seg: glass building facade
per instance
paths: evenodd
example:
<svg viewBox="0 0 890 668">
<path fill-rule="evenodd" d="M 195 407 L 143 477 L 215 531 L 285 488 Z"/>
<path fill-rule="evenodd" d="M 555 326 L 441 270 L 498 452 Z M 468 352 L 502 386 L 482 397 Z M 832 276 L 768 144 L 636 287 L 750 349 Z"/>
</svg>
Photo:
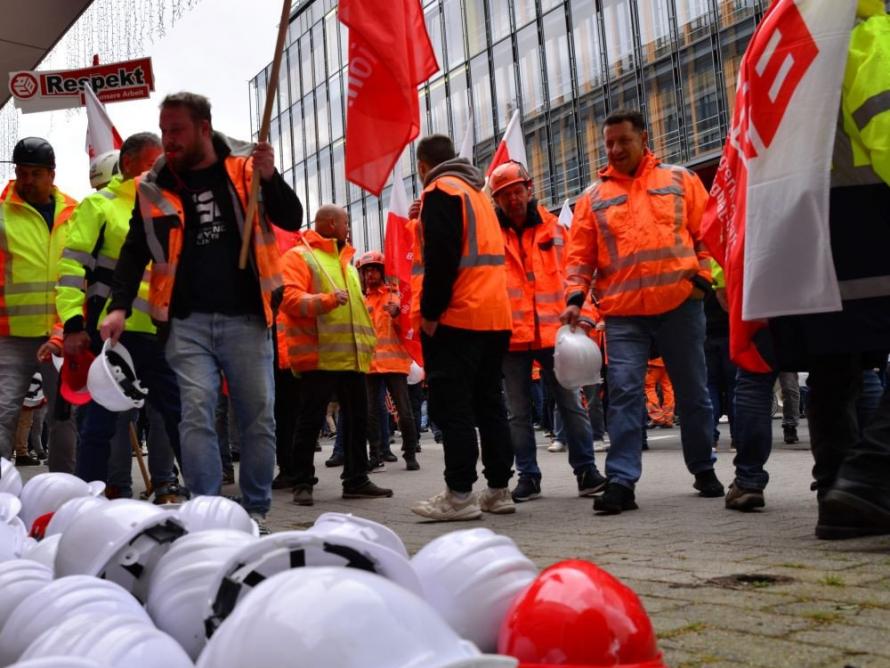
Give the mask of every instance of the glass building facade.
<svg viewBox="0 0 890 668">
<path fill-rule="evenodd" d="M 514 110 L 520 109 L 530 171 L 539 201 L 553 209 L 579 195 L 606 161 L 600 125 L 612 109 L 639 108 L 648 119 L 651 148 L 664 160 L 703 170 L 713 169 L 730 123 L 738 65 L 756 24 L 770 0 L 422 0 L 426 23 L 441 70 L 420 88 L 421 134 L 448 133 L 459 145 L 468 124 L 472 122 L 475 164 L 485 169 Z M 347 30 L 337 19 L 336 0 L 303 0 L 292 13 L 270 131 L 279 169 L 304 202 L 308 221 L 321 203 L 335 202 L 348 207 L 354 243 L 359 251 L 381 248 L 390 185 L 380 199 L 347 182 L 344 175 L 345 88 L 347 61 Z M 271 63 L 249 83 L 253 133 L 258 134 Z M 404 153 L 401 166 L 409 196 L 417 194 L 413 143 Z"/>
</svg>

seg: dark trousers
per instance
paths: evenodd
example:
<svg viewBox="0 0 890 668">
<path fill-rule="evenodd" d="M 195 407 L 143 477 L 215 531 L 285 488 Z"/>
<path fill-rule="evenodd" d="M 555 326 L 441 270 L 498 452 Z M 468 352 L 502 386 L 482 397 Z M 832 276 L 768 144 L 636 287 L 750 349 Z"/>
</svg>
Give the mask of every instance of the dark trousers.
<svg viewBox="0 0 890 668">
<path fill-rule="evenodd" d="M 181 412 L 179 389 L 176 377 L 166 361 L 163 346 L 155 336 L 125 331 L 120 340 L 132 357 L 135 372 L 143 387 L 148 389 L 147 401 L 162 415 L 169 441 L 177 462 L 182 466 L 180 444 L 179 427 Z M 108 476 L 108 462 L 111 444 L 117 425 L 118 414 L 108 410 L 92 401 L 86 408 L 80 427 L 80 438 L 76 469 L 77 475 L 86 481 L 97 480 L 107 481 Z"/>
<path fill-rule="evenodd" d="M 708 381 L 708 388 L 713 409 L 714 421 L 714 442 L 718 441 L 720 434 L 718 425 L 721 415 L 726 414 L 729 420 L 730 440 L 734 438 L 734 414 L 737 368 L 731 361 L 729 353 L 729 337 L 708 338 L 705 342 L 705 356 L 707 365 Z"/>
<path fill-rule="evenodd" d="M 337 431 L 343 433 L 344 455 L 344 467 L 341 477 L 344 489 L 353 489 L 368 481 L 368 458 L 365 443 L 367 435 L 367 398 L 365 374 L 357 372 L 335 371 L 312 371 L 302 373 L 300 384 L 300 396 L 298 414 L 294 432 L 293 459 L 295 484 L 314 486 L 318 481 L 315 476 L 314 457 L 319 428 L 325 416 L 328 403 L 335 393 L 339 401 L 341 421 Z"/>
<path fill-rule="evenodd" d="M 510 332 L 481 332 L 452 328 L 440 325 L 433 336 L 421 335 L 429 389 L 429 403 L 430 417 L 442 430 L 445 465 L 445 480 L 449 489 L 458 492 L 469 492 L 477 478 L 476 463 L 480 453 L 475 431 L 478 426 L 481 442 L 481 452 L 484 476 L 491 488 L 505 488 L 512 474 L 513 451 L 502 391 L 502 360 L 508 349 Z"/>
<path fill-rule="evenodd" d="M 415 429 L 417 434 L 421 433 L 422 429 L 422 406 L 424 399 L 423 383 L 417 383 L 413 385 L 408 385 L 408 391 L 411 402 L 412 411 L 415 424 Z"/>
<path fill-rule="evenodd" d="M 276 462 L 283 477 L 293 478 L 295 474 L 292 451 L 300 397 L 300 379 L 294 376 L 290 369 L 276 369 L 274 378 L 275 382 L 275 403 L 274 410 L 276 426 Z"/>
<path fill-rule="evenodd" d="M 734 460 L 737 485 L 745 489 L 763 490 L 770 479 L 765 467 L 766 463 L 771 453 L 772 441 L 772 411 L 773 389 L 777 376 L 776 372 L 762 373 L 754 373 L 738 368 L 734 394 L 734 439 L 737 451 Z"/>
<path fill-rule="evenodd" d="M 388 433 L 386 429 L 387 441 L 383 440 L 384 429 L 382 429 L 381 418 L 388 419 L 386 412 L 381 416 L 377 408 L 381 398 L 385 398 L 385 391 L 389 391 L 398 413 L 398 423 L 402 438 L 402 451 L 408 459 L 413 456 L 416 450 L 418 436 L 407 383 L 407 375 L 394 373 L 382 373 L 367 375 L 368 407 L 368 440 L 371 452 L 378 455 L 389 448 Z"/>
</svg>

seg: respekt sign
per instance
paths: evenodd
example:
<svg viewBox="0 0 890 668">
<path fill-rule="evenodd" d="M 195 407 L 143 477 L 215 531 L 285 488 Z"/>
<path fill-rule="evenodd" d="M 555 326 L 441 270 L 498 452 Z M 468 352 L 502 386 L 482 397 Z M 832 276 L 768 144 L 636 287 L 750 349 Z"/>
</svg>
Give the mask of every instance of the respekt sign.
<svg viewBox="0 0 890 668">
<path fill-rule="evenodd" d="M 82 92 L 84 86 L 91 86 L 101 102 L 105 103 L 147 98 L 154 89 L 153 76 L 150 57 L 134 60 L 105 64 L 74 70 L 46 71 L 18 71 L 9 73 L 9 90 L 18 108 L 27 113 L 77 107 L 85 104 Z"/>
</svg>

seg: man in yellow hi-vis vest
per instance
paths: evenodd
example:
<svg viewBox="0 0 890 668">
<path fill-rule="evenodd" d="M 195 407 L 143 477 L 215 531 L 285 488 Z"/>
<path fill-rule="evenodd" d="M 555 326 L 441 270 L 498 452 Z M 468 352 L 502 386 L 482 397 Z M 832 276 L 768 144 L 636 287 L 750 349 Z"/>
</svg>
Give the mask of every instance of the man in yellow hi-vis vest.
<svg viewBox="0 0 890 668">
<path fill-rule="evenodd" d="M 58 374 L 50 360 L 51 353 L 61 355 L 61 341 L 54 300 L 57 266 L 65 241 L 68 220 L 77 202 L 54 187 L 55 158 L 52 146 L 43 138 L 27 137 L 17 143 L 13 152 L 16 178 L 8 184 L 0 196 L 0 339 L 0 456 L 11 458 L 18 416 L 34 372 L 41 372 L 49 404 L 48 415 L 50 428 L 49 467 L 51 471 L 74 472 L 76 435 L 69 409 L 57 401 Z"/>
</svg>

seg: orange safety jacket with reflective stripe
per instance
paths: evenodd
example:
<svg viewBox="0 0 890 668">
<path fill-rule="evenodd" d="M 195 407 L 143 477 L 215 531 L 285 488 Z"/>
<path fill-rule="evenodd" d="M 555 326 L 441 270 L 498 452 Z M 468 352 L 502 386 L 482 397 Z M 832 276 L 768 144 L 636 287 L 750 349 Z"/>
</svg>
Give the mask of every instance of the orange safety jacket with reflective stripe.
<svg viewBox="0 0 890 668">
<path fill-rule="evenodd" d="M 289 369 L 290 367 L 286 339 L 284 334 L 286 326 L 284 315 L 276 311 L 275 344 L 276 342 L 277 365 L 279 369 Z M 293 247 L 301 243 L 302 230 L 288 231 L 274 225 L 272 225 L 272 230 L 276 238 L 280 254 L 283 259 L 284 254 Z"/>
<path fill-rule="evenodd" d="M 487 196 L 456 176 L 443 175 L 430 183 L 424 190 L 424 195 L 436 189 L 461 200 L 463 230 L 462 253 L 449 304 L 439 319 L 440 324 L 455 328 L 479 331 L 511 331 L 512 325 L 505 267 L 504 244 L 496 214 Z M 420 331 L 420 306 L 424 268 L 422 221 L 415 225 L 414 264 L 412 270 L 412 313 L 416 330 Z"/>
<path fill-rule="evenodd" d="M 537 208 L 541 221 L 538 225 L 525 228 L 520 235 L 515 228 L 501 220 L 501 229 L 505 244 L 508 295 L 510 299 L 513 329 L 510 344 L 510 351 L 535 350 L 554 347 L 561 314 L 564 308 L 564 258 L 565 232 L 558 219 L 540 204 Z"/>
<path fill-rule="evenodd" d="M 166 162 L 162 156 L 152 169 L 136 178 L 138 201 L 146 239 L 153 262 L 148 296 L 149 310 L 154 322 L 165 322 L 169 320 L 169 309 L 183 242 L 185 218 L 182 202 L 177 194 L 161 187 L 156 182 L 158 174 Z M 259 216 L 260 206 L 251 223 L 253 228 L 252 240 L 253 252 L 250 258 L 258 274 L 267 326 L 271 327 L 274 319 L 271 303 L 271 293 L 282 285 L 278 244 L 271 223 L 263 216 Z M 253 174 L 253 160 L 246 157 L 230 155 L 223 160 L 226 171 L 240 206 L 233 206 L 238 231 L 242 234 Z"/>
<path fill-rule="evenodd" d="M 392 303 L 400 305 L 398 292 L 392 290 L 388 287 L 383 286 L 366 292 L 365 299 L 369 315 L 373 324 L 377 340 L 369 372 L 370 374 L 389 373 L 408 374 L 412 360 L 401 341 L 397 327 L 399 317 L 393 318 L 384 307 L 388 304 Z"/>
<path fill-rule="evenodd" d="M 600 180 L 587 189 L 576 203 L 566 261 L 566 299 L 586 294 L 595 274 L 594 292 L 603 316 L 642 316 L 662 314 L 677 307 L 689 297 L 694 287 L 690 279 L 698 274 L 710 283 L 710 258 L 701 242 L 700 223 L 708 195 L 697 175 L 683 167 L 661 163 L 653 154 L 647 151 L 634 177 L 622 174 L 610 166 L 599 172 Z"/>
</svg>

